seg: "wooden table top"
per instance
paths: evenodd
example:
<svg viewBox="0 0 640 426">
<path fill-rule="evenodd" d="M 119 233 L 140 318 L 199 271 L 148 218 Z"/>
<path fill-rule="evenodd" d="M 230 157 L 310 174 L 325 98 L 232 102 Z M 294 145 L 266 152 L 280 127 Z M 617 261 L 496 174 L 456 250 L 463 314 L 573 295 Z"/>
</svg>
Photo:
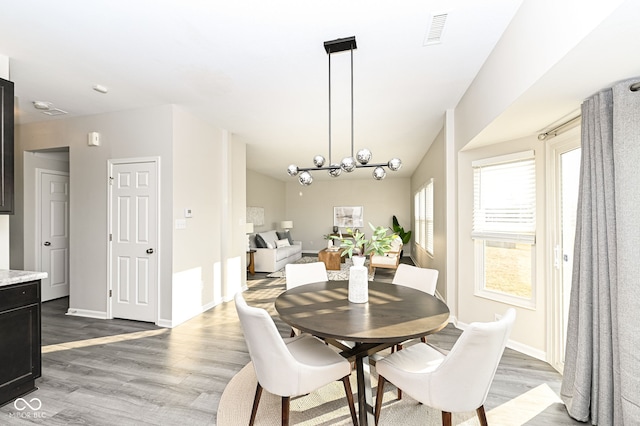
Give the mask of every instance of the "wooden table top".
<svg viewBox="0 0 640 426">
<path fill-rule="evenodd" d="M 275 307 L 281 319 L 291 326 L 319 337 L 365 343 L 399 342 L 432 334 L 444 328 L 448 322 L 449 310 L 445 303 L 431 295 L 405 286 L 373 281 L 369 281 L 369 299 L 367 303 L 357 304 L 348 301 L 348 281 L 328 281 L 304 285 L 283 292 L 275 301 Z"/>
</svg>

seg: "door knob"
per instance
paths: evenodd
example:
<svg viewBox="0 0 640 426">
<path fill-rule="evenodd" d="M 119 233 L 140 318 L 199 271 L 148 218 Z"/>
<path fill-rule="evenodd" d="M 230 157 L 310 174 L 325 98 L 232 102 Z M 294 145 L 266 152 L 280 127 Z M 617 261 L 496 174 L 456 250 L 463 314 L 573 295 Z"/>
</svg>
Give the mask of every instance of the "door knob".
<svg viewBox="0 0 640 426">
<path fill-rule="evenodd" d="M 150 248 L 146 250 L 146 253 L 149 254 L 153 254 L 154 250 L 151 248 Z"/>
<path fill-rule="evenodd" d="M 45 243 L 44 241 L 44 246 L 49 246 L 52 244 L 48 241 L 46 241 Z"/>
</svg>

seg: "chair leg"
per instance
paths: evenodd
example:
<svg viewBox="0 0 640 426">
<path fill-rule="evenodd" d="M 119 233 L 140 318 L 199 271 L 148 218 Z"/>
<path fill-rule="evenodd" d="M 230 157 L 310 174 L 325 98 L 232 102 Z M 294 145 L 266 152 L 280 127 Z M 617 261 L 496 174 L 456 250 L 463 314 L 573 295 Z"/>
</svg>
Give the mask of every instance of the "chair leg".
<svg viewBox="0 0 640 426">
<path fill-rule="evenodd" d="M 443 411 L 442 414 L 442 425 L 445 426 L 451 426 L 452 424 L 452 416 L 451 412 L 447 412 Z"/>
<path fill-rule="evenodd" d="M 479 420 L 481 426 L 488 426 L 488 424 L 484 408 L 484 406 L 483 405 L 476 409 L 477 416 Z"/>
<path fill-rule="evenodd" d="M 349 376 L 342 377 L 342 379 L 344 386 L 347 399 L 351 414 L 352 420 L 354 426 L 358 426 L 358 422 L 357 417 L 352 390 L 350 385 Z"/>
<path fill-rule="evenodd" d="M 402 391 L 398 386 L 397 388 L 397 399 L 400 400 L 402 399 Z M 397 344 L 397 351 L 399 351 L 403 349 L 403 345 L 401 344 Z"/>
<path fill-rule="evenodd" d="M 289 426 L 289 422 L 290 402 L 290 397 L 286 396 L 282 396 L 282 418 L 281 425 L 284 426 Z"/>
<path fill-rule="evenodd" d="M 250 419 L 249 426 L 253 426 L 254 424 L 261 395 L 262 391 L 262 387 L 258 382 L 256 389 L 253 406 Z"/>
<path fill-rule="evenodd" d="M 295 337 L 296 335 L 296 334 L 293 328 L 291 330 L 290 337 Z"/>
<path fill-rule="evenodd" d="M 378 382 L 376 395 L 375 412 L 374 410 L 375 418 L 375 424 L 377 425 L 379 420 L 384 390 L 384 385 L 386 380 L 383 376 L 379 375 L 378 378 Z"/>
</svg>

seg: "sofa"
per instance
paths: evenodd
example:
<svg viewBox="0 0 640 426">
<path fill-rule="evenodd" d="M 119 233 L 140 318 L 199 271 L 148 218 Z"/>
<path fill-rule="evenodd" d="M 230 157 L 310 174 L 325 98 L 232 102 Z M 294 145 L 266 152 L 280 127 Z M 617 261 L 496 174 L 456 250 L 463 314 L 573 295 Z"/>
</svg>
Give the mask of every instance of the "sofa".
<svg viewBox="0 0 640 426">
<path fill-rule="evenodd" d="M 274 229 L 269 231 L 260 232 L 250 236 L 250 249 L 255 250 L 254 257 L 254 267 L 256 272 L 274 272 L 283 268 L 286 264 L 294 262 L 302 257 L 302 245 L 301 241 L 293 241 L 289 231 L 283 232 L 276 232 Z"/>
</svg>

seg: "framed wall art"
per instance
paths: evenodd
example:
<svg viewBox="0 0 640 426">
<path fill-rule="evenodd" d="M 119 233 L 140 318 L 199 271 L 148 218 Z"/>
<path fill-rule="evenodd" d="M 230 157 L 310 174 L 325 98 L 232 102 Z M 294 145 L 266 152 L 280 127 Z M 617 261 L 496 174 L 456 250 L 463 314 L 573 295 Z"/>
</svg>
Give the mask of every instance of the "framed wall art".
<svg viewBox="0 0 640 426">
<path fill-rule="evenodd" d="M 334 218 L 333 225 L 338 227 L 345 228 L 359 228 L 363 227 L 363 206 L 338 206 L 334 208 Z"/>
</svg>

